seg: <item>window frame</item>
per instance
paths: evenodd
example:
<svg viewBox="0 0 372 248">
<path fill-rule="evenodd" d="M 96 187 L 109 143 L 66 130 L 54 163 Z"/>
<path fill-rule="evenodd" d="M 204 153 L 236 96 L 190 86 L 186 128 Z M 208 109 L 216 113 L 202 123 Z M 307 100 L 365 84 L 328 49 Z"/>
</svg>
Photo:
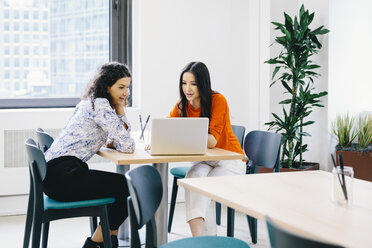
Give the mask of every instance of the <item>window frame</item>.
<svg viewBox="0 0 372 248">
<path fill-rule="evenodd" d="M 132 0 L 109 0 L 109 41 L 109 61 L 116 61 L 127 64 L 131 70 L 132 66 Z M 52 97 L 48 98 L 0 98 L 0 109 L 12 109 L 35 108 L 65 108 L 74 107 L 79 103 L 80 99 L 79 97 L 67 98 L 57 98 Z M 132 100 L 130 97 L 130 107 L 132 104 Z M 124 23 L 124 25 L 119 25 L 119 23 Z"/>
</svg>

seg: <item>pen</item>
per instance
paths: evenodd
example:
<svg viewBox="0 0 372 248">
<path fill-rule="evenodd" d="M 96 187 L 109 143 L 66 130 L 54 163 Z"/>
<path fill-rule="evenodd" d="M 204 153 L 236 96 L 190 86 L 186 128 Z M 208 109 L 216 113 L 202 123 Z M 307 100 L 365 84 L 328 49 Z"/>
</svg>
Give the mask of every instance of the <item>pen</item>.
<svg viewBox="0 0 372 248">
<path fill-rule="evenodd" d="M 341 181 L 340 176 L 341 175 L 337 174 L 338 179 L 341 187 L 343 191 L 345 198 L 345 200 L 347 200 L 347 196 L 346 187 L 345 188 L 342 182 Z M 331 154 L 332 161 L 334 166 L 337 172 L 337 167 L 333 154 Z"/>
<path fill-rule="evenodd" d="M 143 126 L 142 121 L 141 114 L 139 114 L 140 126 L 141 130 L 141 134 L 140 139 L 143 135 L 142 136 L 143 133 Z"/>
<path fill-rule="evenodd" d="M 147 118 L 144 126 L 141 134 L 140 139 L 144 139 L 144 138 L 143 135 L 144 137 L 144 132 L 148 123 L 149 119 L 150 119 L 150 115 L 149 114 Z"/>
<path fill-rule="evenodd" d="M 347 191 L 345 179 L 344 172 L 344 167 L 342 154 L 340 152 L 339 157 L 340 164 L 341 172 L 341 173 L 343 184 L 344 192 L 345 196 L 345 200 L 348 200 Z"/>
</svg>

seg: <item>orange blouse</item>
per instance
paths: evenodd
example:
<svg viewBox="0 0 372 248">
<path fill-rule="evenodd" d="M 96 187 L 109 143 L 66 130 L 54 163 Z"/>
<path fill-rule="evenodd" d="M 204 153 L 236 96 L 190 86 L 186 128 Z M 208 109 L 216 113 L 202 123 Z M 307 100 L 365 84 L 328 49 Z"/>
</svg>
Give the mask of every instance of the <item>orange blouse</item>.
<svg viewBox="0 0 372 248">
<path fill-rule="evenodd" d="M 244 155 L 244 153 L 237 138 L 234 134 L 231 126 L 229 112 L 229 108 L 227 102 L 225 98 L 222 94 L 213 92 L 212 94 L 212 98 L 211 115 L 209 123 L 209 133 L 212 134 L 217 141 L 216 147 L 219 148 L 239 153 Z M 201 107 L 194 109 L 188 101 L 186 111 L 188 117 L 200 117 Z M 170 111 L 169 117 L 180 117 L 181 110 L 179 108 L 177 103 L 171 112 Z"/>
</svg>

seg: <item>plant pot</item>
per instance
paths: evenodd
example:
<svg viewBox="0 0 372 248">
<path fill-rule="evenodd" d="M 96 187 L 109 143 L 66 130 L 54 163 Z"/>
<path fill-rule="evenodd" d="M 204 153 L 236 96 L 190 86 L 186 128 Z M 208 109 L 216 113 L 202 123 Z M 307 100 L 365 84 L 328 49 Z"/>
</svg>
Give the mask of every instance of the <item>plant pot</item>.
<svg viewBox="0 0 372 248">
<path fill-rule="evenodd" d="M 354 177 L 360 179 L 366 180 L 372 182 L 372 152 L 349 151 L 348 151 L 336 151 L 336 157 L 337 165 L 339 165 L 338 155 L 341 153 L 342 155 L 344 166 L 349 166 L 353 168 L 354 172 Z"/>
<path fill-rule="evenodd" d="M 300 168 L 280 168 L 280 172 L 293 172 L 300 171 L 315 170 L 319 170 L 319 163 L 309 162 L 302 162 L 303 166 Z M 258 167 L 258 173 L 268 173 L 273 172 L 273 169 L 266 168 L 262 167 Z"/>
</svg>

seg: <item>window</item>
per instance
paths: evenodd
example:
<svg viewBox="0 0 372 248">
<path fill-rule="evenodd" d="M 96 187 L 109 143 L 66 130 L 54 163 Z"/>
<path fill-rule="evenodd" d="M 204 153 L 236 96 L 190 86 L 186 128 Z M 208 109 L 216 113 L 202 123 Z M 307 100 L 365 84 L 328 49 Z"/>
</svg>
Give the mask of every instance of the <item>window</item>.
<svg viewBox="0 0 372 248">
<path fill-rule="evenodd" d="M 10 59 L 9 58 L 5 58 L 4 61 L 4 67 L 9 67 L 10 65 Z"/>
<path fill-rule="evenodd" d="M 9 22 L 5 22 L 4 25 L 4 29 L 5 31 L 9 31 L 10 29 L 10 23 Z"/>
<path fill-rule="evenodd" d="M 4 49 L 4 54 L 6 55 L 10 55 L 10 47 L 9 46 L 5 46 Z"/>
<path fill-rule="evenodd" d="M 15 43 L 19 43 L 20 41 L 20 35 L 19 34 L 15 34 L 14 37 L 14 41 Z"/>
<path fill-rule="evenodd" d="M 34 23 L 33 26 L 33 31 L 36 32 L 34 31 L 39 31 L 39 23 Z"/>
<path fill-rule="evenodd" d="M 0 64 L 4 65 L 4 75 L 0 74 L 0 92 L 7 92 L 0 95 L 0 108 L 74 106 L 79 100 L 87 84 L 99 65 L 112 60 L 125 62 L 130 64 L 130 55 L 125 52 L 131 49 L 125 48 L 132 43 L 128 40 L 130 36 L 126 29 L 127 13 L 127 2 L 133 0 L 124 0 L 118 1 L 122 7 L 118 9 L 113 0 L 33 0 L 28 10 L 22 8 L 18 9 L 16 5 L 0 9 L 0 15 L 9 17 L 0 19 L 0 25 L 10 30 L 13 26 L 17 33 L 5 32 L 0 39 L 0 47 L 4 47 L 4 54 L 9 55 L 13 50 L 17 57 L 12 58 L 0 57 Z M 115 14 L 110 15 L 110 11 L 114 11 Z M 7 78 L 6 83 L 1 77 Z M 57 99 L 51 102 L 50 98 Z"/>
<path fill-rule="evenodd" d="M 29 31 L 30 27 L 29 29 L 29 23 L 27 22 L 26 21 L 23 25 L 24 32 L 25 31 Z"/>
</svg>

